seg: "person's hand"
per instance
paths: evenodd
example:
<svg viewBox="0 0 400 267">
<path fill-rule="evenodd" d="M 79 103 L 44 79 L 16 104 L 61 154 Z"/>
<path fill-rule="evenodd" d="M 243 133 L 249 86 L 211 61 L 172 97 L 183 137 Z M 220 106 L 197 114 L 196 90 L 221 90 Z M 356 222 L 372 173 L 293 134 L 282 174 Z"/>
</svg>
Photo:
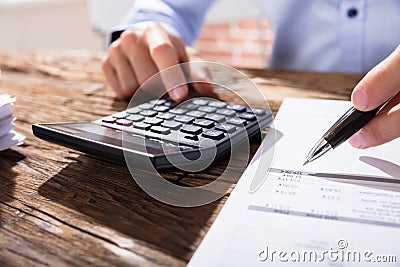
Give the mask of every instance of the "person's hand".
<svg viewBox="0 0 400 267">
<path fill-rule="evenodd" d="M 372 69 L 358 84 L 353 91 L 351 99 L 354 107 L 362 111 L 366 111 L 374 109 L 392 97 L 391 101 L 365 126 L 358 132 L 349 139 L 349 143 L 354 147 L 362 149 L 379 145 L 400 137 L 400 45 L 396 50 L 388 57 Z"/>
<path fill-rule="evenodd" d="M 115 92 L 118 98 L 125 99 L 131 97 L 138 88 L 149 78 L 160 71 L 177 64 L 195 60 L 199 60 L 194 53 L 194 49 L 186 47 L 180 38 L 168 32 L 160 25 L 156 23 L 141 31 L 125 31 L 118 40 L 112 43 L 106 56 L 103 58 L 102 67 L 108 82 Z M 188 90 L 184 73 L 180 69 L 172 75 L 161 76 L 165 86 L 169 91 L 169 96 L 175 101 L 182 101 L 188 94 Z M 194 89 L 203 95 L 208 95 L 212 94 L 213 90 L 211 83 L 207 83 L 208 79 L 208 75 L 207 70 L 199 65 L 194 68 L 190 68 L 190 74 L 193 81 L 205 81 L 198 83 L 194 83 Z M 172 90 L 168 89 L 175 88 Z"/>
</svg>

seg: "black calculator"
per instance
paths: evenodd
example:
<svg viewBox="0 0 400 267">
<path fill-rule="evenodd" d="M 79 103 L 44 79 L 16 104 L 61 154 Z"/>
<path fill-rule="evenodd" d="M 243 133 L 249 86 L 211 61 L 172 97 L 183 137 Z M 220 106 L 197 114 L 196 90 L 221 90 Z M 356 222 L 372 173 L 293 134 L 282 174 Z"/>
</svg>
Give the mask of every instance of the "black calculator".
<svg viewBox="0 0 400 267">
<path fill-rule="evenodd" d="M 143 159 L 150 160 L 156 170 L 161 170 L 179 168 L 179 155 L 189 159 L 185 164 L 196 164 L 196 159 L 201 149 L 215 149 L 215 161 L 244 140 L 258 134 L 272 122 L 272 115 L 270 111 L 231 103 L 226 103 L 219 100 L 210 98 L 195 97 L 177 104 L 168 98 L 153 100 L 127 109 L 121 112 L 89 122 L 74 122 L 35 124 L 33 128 L 34 135 L 42 139 L 68 147 L 119 163 L 124 164 L 124 152 L 128 154 L 140 163 Z"/>
</svg>

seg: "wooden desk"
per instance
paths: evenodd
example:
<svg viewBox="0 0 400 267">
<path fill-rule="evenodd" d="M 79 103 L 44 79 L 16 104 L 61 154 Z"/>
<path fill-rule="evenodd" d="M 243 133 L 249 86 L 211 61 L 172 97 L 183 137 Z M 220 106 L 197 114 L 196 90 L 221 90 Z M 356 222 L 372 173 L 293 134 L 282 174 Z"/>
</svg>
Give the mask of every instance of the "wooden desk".
<svg viewBox="0 0 400 267">
<path fill-rule="evenodd" d="M 43 52 L 39 53 L 12 51 L 0 51 L 0 67 L 2 74 L 0 81 L 0 93 L 8 93 L 18 97 L 13 109 L 17 118 L 17 130 L 28 137 L 23 145 L 0 153 L 0 265 L 30 266 L 35 265 L 66 266 L 123 266 L 186 265 L 214 220 L 227 197 L 208 205 L 196 208 L 180 208 L 168 206 L 151 198 L 137 186 L 126 168 L 114 165 L 75 151 L 37 139 L 32 134 L 30 125 L 40 122 L 93 120 L 126 108 L 126 103 L 115 99 L 112 91 L 108 89 L 100 68 L 100 55 L 87 52 Z M 263 91 L 275 113 L 285 97 L 306 97 L 336 99 L 349 99 L 350 91 L 362 75 L 338 74 L 327 74 L 270 70 L 244 70 Z M 218 166 L 202 174 L 189 174 L 177 172 L 168 174 L 179 183 L 191 185 L 217 177 L 220 172 Z"/>
</svg>

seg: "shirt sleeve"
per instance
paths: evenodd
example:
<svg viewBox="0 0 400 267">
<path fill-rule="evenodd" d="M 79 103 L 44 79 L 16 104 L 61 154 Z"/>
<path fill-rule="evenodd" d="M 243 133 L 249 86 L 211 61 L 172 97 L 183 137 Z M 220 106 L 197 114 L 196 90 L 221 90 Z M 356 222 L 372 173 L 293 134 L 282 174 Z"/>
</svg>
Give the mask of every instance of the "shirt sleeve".
<svg viewBox="0 0 400 267">
<path fill-rule="evenodd" d="M 116 40 L 123 31 L 127 29 L 141 29 L 145 27 L 150 23 L 157 22 L 161 24 L 169 31 L 180 36 L 186 45 L 191 45 L 198 36 L 207 11 L 211 5 L 216 1 L 214 0 L 136 0 L 132 8 L 123 21 L 123 24 L 113 29 L 109 37 L 109 43 Z"/>
</svg>

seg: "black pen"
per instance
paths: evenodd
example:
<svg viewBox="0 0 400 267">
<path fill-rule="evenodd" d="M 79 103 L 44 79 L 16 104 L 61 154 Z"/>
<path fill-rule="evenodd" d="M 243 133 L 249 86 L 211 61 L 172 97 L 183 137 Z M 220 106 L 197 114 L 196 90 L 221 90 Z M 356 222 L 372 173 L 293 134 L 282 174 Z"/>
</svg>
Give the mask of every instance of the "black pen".
<svg viewBox="0 0 400 267">
<path fill-rule="evenodd" d="M 315 145 L 311 150 L 307 156 L 305 162 L 303 166 L 311 162 L 320 157 L 329 151 L 337 147 L 349 138 L 369 122 L 381 109 L 386 103 L 390 101 L 390 99 L 375 109 L 366 112 L 360 111 L 353 107 L 348 110 L 323 136 Z"/>
</svg>

